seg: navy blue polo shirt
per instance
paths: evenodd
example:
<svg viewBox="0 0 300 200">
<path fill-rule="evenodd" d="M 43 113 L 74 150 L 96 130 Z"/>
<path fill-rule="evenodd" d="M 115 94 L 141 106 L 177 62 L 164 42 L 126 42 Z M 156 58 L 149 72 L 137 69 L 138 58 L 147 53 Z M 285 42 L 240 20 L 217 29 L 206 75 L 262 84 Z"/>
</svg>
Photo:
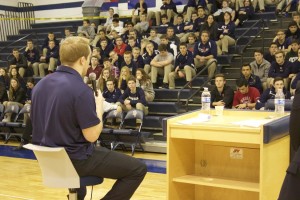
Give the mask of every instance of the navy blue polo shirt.
<svg viewBox="0 0 300 200">
<path fill-rule="evenodd" d="M 93 145 L 84 138 L 82 130 L 96 125 L 100 123 L 100 121 L 96 113 L 96 107 L 93 92 L 83 81 L 83 80 L 79 73 L 70 67 L 59 66 L 56 71 L 56 72 L 43 78 L 34 88 L 32 92 L 31 119 L 32 119 L 33 131 L 32 142 L 39 145 L 53 147 L 65 147 L 68 154 L 71 159 L 86 159 L 93 151 Z"/>
</svg>

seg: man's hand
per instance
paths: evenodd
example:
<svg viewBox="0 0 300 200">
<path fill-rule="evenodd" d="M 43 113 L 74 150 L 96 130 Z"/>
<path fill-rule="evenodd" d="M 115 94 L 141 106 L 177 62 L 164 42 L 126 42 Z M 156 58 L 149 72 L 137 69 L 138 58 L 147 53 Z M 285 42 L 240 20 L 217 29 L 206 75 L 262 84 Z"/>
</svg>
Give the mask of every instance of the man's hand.
<svg viewBox="0 0 300 200">
<path fill-rule="evenodd" d="M 240 104 L 236 106 L 235 107 L 235 108 L 240 109 L 245 109 L 247 107 L 246 104 Z"/>
<path fill-rule="evenodd" d="M 98 116 L 98 118 L 102 120 L 103 110 L 103 103 L 104 99 L 100 90 L 98 90 L 98 96 L 94 96 L 95 98 L 96 107 L 96 111 Z"/>
<path fill-rule="evenodd" d="M 213 101 L 213 105 L 216 106 L 225 106 L 225 103 L 221 100 L 222 101 L 214 102 Z"/>
</svg>

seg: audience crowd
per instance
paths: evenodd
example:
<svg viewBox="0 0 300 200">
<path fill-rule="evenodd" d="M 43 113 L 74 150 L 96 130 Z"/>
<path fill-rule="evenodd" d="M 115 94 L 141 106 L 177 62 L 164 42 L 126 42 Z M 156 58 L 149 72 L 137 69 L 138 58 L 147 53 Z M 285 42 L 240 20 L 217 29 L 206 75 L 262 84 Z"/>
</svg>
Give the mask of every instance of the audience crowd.
<svg viewBox="0 0 300 200">
<path fill-rule="evenodd" d="M 105 99 L 104 110 L 108 111 L 114 109 L 126 111 L 135 108 L 141 110 L 146 114 L 148 113 L 148 102 L 155 100 L 155 88 L 176 89 L 175 79 L 184 79 L 188 84 L 189 89 L 193 87 L 191 80 L 199 71 L 206 67 L 207 77 L 214 80 L 215 84 L 211 88 L 211 107 L 223 105 L 227 108 L 244 109 L 263 109 L 267 100 L 274 98 L 278 89 L 282 89 L 287 99 L 293 95 L 297 82 L 300 78 L 300 50 L 299 46 L 300 30 L 300 16 L 297 12 L 293 14 L 293 19 L 285 30 L 278 30 L 267 53 L 260 49 L 255 50 L 253 56 L 253 62 L 241 64 L 241 76 L 236 82 L 236 89 L 226 85 L 226 80 L 223 74 L 216 73 L 218 61 L 218 56 L 227 56 L 230 52 L 230 46 L 234 45 L 237 38 L 235 32 L 236 27 L 240 27 L 257 12 L 265 12 L 264 4 L 275 4 L 277 1 L 255 0 L 228 0 L 204 1 L 189 0 L 182 13 L 177 12 L 176 6 L 172 0 L 162 0 L 162 5 L 159 11 L 148 11 L 147 1 L 139 0 L 132 12 L 132 21 L 124 23 L 111 7 L 106 22 L 97 27 L 85 19 L 75 34 L 69 28 L 65 28 L 65 37 L 58 41 L 53 32 L 49 32 L 42 45 L 42 49 L 38 49 L 30 39 L 27 43 L 24 53 L 14 48 L 8 69 L 0 68 L 0 100 L 4 105 L 16 104 L 22 107 L 25 103 L 30 105 L 30 93 L 34 85 L 33 79 L 23 77 L 43 77 L 54 72 L 59 64 L 59 45 L 65 38 L 76 35 L 90 39 L 90 43 L 92 54 L 89 68 L 84 80 L 88 85 L 90 82 L 89 77 L 92 72 L 96 75 L 97 86 Z M 283 8 L 286 1 L 281 1 L 277 6 L 277 12 L 284 12 Z M 8 115 L 3 119 L 7 121 L 11 120 Z M 215 2 L 216 7 L 212 6 Z"/>
</svg>

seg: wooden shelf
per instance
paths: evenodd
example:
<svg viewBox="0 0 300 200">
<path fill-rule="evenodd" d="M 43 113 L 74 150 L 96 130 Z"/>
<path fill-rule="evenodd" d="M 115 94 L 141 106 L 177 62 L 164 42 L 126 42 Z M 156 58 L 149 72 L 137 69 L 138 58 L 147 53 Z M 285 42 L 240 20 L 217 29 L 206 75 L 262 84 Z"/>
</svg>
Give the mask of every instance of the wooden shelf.
<svg viewBox="0 0 300 200">
<path fill-rule="evenodd" d="M 181 177 L 173 178 L 174 183 L 175 182 L 184 183 L 190 184 L 207 186 L 214 187 L 232 189 L 245 191 L 258 192 L 260 191 L 259 184 L 260 183 L 249 182 L 224 179 L 213 177 L 209 177 L 193 175 L 186 175 Z"/>
</svg>

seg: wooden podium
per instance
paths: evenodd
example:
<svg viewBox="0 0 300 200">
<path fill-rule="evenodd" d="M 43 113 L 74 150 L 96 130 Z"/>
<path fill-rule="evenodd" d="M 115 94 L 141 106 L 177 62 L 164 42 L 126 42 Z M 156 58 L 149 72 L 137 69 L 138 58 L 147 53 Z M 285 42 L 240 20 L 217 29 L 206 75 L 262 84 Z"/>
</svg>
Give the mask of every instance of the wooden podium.
<svg viewBox="0 0 300 200">
<path fill-rule="evenodd" d="M 168 143 L 167 154 L 168 200 L 277 200 L 278 195 L 289 163 L 289 142 L 288 127 L 289 117 L 288 115 L 278 118 L 269 117 L 275 113 L 267 112 L 245 111 L 235 111 L 225 110 L 223 116 L 214 116 L 214 110 L 211 111 L 212 116 L 210 120 L 206 122 L 196 122 L 196 120 L 190 120 L 198 117 L 201 111 L 197 111 L 176 117 L 171 118 L 167 120 L 167 139 Z M 241 125 L 247 121 L 254 126 Z M 272 135 L 279 131 L 283 132 L 277 136 Z M 269 140 L 265 132 L 269 132 Z M 234 121 L 241 124 L 233 124 Z M 254 124 L 262 124 L 257 127 Z"/>
</svg>

